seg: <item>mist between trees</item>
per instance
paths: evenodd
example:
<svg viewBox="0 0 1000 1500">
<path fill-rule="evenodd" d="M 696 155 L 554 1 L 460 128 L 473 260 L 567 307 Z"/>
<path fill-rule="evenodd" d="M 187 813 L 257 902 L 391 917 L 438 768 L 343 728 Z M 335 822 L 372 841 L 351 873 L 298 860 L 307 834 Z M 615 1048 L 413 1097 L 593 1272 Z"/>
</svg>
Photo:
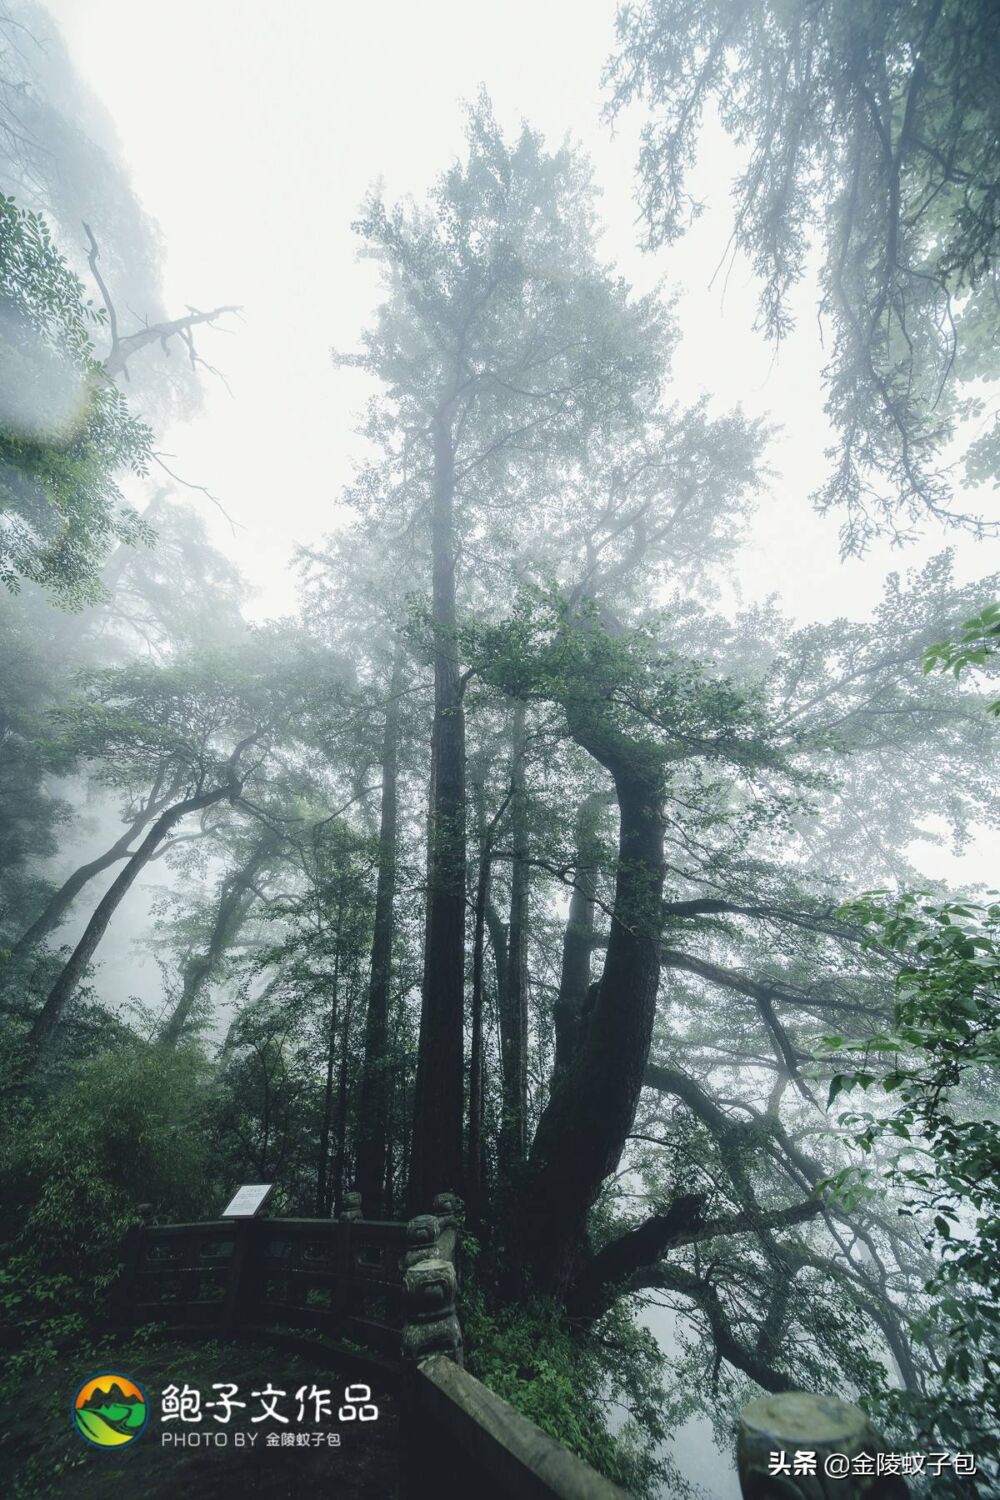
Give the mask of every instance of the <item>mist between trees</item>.
<svg viewBox="0 0 1000 1500">
<path fill-rule="evenodd" d="M 199 475 L 177 477 L 156 444 L 167 413 L 197 404 L 203 338 L 238 312 L 164 306 L 153 231 L 121 171 L 88 132 L 86 95 L 55 91 L 72 74 L 53 34 L 43 64 L 30 45 L 40 11 L 0 9 L 3 199 L 0 203 L 0 920 L 6 1090 L 3 1301 L 19 1333 L 18 1369 L 75 1348 L 99 1314 L 116 1245 L 144 1202 L 164 1220 L 211 1216 L 236 1181 L 276 1182 L 275 1213 L 328 1216 L 357 1188 L 368 1218 L 413 1215 L 446 1190 L 466 1204 L 466 1358 L 487 1383 L 636 1495 L 688 1492 L 664 1439 L 689 1417 L 707 1414 L 725 1451 L 738 1405 L 759 1391 L 824 1390 L 861 1401 L 897 1447 L 974 1450 L 982 1472 L 956 1494 L 996 1494 L 998 1289 L 997 898 L 928 882 L 912 859 L 932 820 L 958 848 L 997 817 L 994 575 L 959 585 L 950 551 L 892 576 L 871 618 L 791 622 L 777 602 L 723 607 L 754 506 L 768 492 L 770 427 L 672 385 L 677 317 L 663 289 L 637 296 L 598 250 L 600 223 L 588 160 L 531 129 L 504 133 L 484 92 L 468 110 L 466 137 L 417 203 L 369 194 L 352 231 L 381 278 L 375 313 L 336 361 L 373 385 L 345 526 L 298 549 L 296 613 L 249 624 L 242 579 L 207 536 Z M 645 110 L 639 196 L 654 244 L 683 234 L 699 108 L 715 91 L 725 126 L 754 144 L 735 223 L 764 280 L 764 326 L 777 337 L 811 236 L 829 252 L 819 298 L 835 335 L 826 380 L 836 444 L 818 504 L 843 514 L 846 551 L 944 519 L 988 538 L 991 519 L 954 502 L 955 445 L 974 480 L 991 471 L 995 433 L 979 431 L 996 340 L 996 163 L 977 144 L 996 128 L 995 42 L 977 7 L 652 3 L 620 13 L 608 110 Z M 114 1004 L 102 961 L 155 872 L 155 896 L 139 937 L 163 981 Z M 118 488 L 125 472 L 145 479 L 145 509 L 130 508 Z M 672 1313 L 662 1348 L 647 1326 L 657 1306 Z"/>
</svg>

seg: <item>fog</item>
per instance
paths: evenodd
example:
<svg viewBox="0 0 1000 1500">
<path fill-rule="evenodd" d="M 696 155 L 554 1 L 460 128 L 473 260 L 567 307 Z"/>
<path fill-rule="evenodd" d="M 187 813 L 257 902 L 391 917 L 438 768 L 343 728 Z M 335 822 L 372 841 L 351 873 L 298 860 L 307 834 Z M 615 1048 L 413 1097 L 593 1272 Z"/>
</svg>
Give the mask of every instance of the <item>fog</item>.
<svg viewBox="0 0 1000 1500">
<path fill-rule="evenodd" d="M 648 249 L 635 175 L 650 111 L 640 99 L 609 120 L 604 69 L 616 43 L 612 3 L 337 7 L 318 0 L 178 0 L 160 7 L 113 0 L 10 1 L 0 102 L 25 133 L 0 131 L 5 194 L 49 223 L 57 251 L 84 285 L 96 365 L 144 327 L 182 321 L 100 378 L 54 353 L 47 333 L 18 351 L 36 375 L 6 381 L 0 423 L 27 445 L 84 441 L 93 391 L 113 389 L 150 437 L 121 435 L 113 482 L 151 531 L 99 530 L 103 489 L 80 532 L 100 538 L 66 594 L 30 556 L 32 517 L 13 523 L 6 620 L 14 765 L 3 944 L 11 950 L 68 878 L 135 830 L 36 942 L 11 1012 L 20 1026 L 56 993 L 54 1099 L 112 1015 L 115 1045 L 184 1045 L 212 1078 L 205 1136 L 220 1173 L 284 1173 L 286 1212 L 331 1212 L 364 1173 L 376 980 L 385 966 L 381 1046 L 396 1048 L 378 1195 L 383 1211 L 438 1183 L 414 1121 L 435 1013 L 435 902 L 458 820 L 458 1068 L 481 1101 L 468 1103 L 471 1215 L 487 1247 L 507 1244 L 484 1205 L 519 1150 L 522 1169 L 558 1078 L 572 897 L 588 906 L 583 1028 L 617 919 L 614 787 L 624 783 L 547 657 L 552 588 L 613 644 L 583 674 L 640 672 L 615 707 L 619 737 L 634 710 L 654 739 L 676 712 L 684 744 L 716 747 L 677 770 L 660 882 L 676 909 L 650 1054 L 715 1090 L 730 1123 L 788 1114 L 788 1130 L 829 1136 L 827 1167 L 853 1162 L 844 1127 L 815 1121 L 832 1071 L 818 1039 L 826 1031 L 891 1023 L 890 967 L 846 944 L 837 906 L 871 888 L 983 894 L 998 867 L 995 760 L 981 680 L 923 671 L 923 652 L 988 603 L 998 544 L 928 512 L 902 542 L 884 527 L 860 555 L 841 556 L 842 511 L 814 506 L 840 437 L 828 414 L 832 339 L 819 220 L 780 345 L 758 326 L 762 282 L 740 245 L 730 188 L 752 161 L 711 104 L 687 179 L 703 210 L 675 242 Z M 457 418 L 452 617 L 437 549 L 442 531 L 415 373 L 433 368 L 423 324 L 397 332 L 433 280 L 422 225 L 466 200 L 433 183 L 469 155 L 468 120 L 484 90 L 503 141 L 538 131 L 537 161 L 566 144 L 589 162 L 596 191 L 593 245 L 567 254 L 552 284 L 589 287 L 614 367 L 607 403 L 547 416 L 541 440 L 514 410 L 532 369 L 524 301 L 503 305 L 512 351 L 492 394 Z M 720 1370 L 704 1308 L 683 1286 L 639 1281 L 631 1309 L 667 1355 L 668 1496 L 686 1479 L 717 1500 L 736 1500 L 730 1422 L 758 1367 Z M 597 1241 L 682 1192 L 745 1209 L 743 1178 L 715 1171 L 710 1118 L 648 1088 L 597 1207 Z M 641 458 L 668 403 L 665 494 L 685 467 L 704 513 L 678 499 L 673 533 L 646 537 L 650 500 L 628 532 L 599 497 Z M 919 1292 L 928 1263 L 916 1234 L 906 1256 L 877 1223 L 889 1320 Z M 256 1059 L 268 1054 L 288 1083 L 280 1146 L 258 1130 Z M 788 1324 L 801 1380 L 823 1368 L 825 1347 L 804 1306 Z M 738 1009 L 733 973 L 790 1006 L 787 1029 Z M 442 692 L 463 721 L 459 795 L 443 774 Z M 189 800 L 118 900 L 123 863 L 182 796 Z M 736 916 L 683 929 L 684 900 L 722 895 Z M 954 475 L 983 412 L 959 418 L 943 454 Z M 995 508 L 994 478 L 981 476 L 960 494 L 964 511 Z M 733 749 L 703 672 L 732 686 Z M 865 1374 L 837 1343 L 838 1390 L 863 1394 Z M 544 204 L 530 224 L 546 276 L 561 250 L 543 236 Z M 764 1270 L 746 1324 L 766 1350 Z M 631 1404 L 619 1370 L 608 1374 L 613 1429 Z M 693 670 L 659 699 L 648 682 L 680 661 Z M 365 197 L 374 191 L 412 257 L 408 262 Z M 784 930 L 772 913 L 802 900 L 811 915 Z M 766 1271 L 778 1254 L 768 1230 L 753 1251 Z M 97 910 L 113 897 L 114 912 L 85 953 Z M 795 1166 L 771 1205 L 809 1184 Z M 664 378 L 654 345 L 678 333 Z M 395 889 L 380 901 L 388 837 Z M 883 1341 L 871 1360 L 903 1380 Z M 805 993 L 827 1010 L 794 1009 Z"/>
</svg>

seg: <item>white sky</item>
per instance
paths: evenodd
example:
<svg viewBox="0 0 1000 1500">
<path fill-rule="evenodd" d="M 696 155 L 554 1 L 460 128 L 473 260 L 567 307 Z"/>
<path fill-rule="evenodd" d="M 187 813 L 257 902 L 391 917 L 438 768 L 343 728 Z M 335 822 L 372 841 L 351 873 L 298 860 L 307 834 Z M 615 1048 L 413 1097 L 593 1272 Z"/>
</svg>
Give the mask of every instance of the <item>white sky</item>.
<svg viewBox="0 0 1000 1500">
<path fill-rule="evenodd" d="M 697 195 L 711 207 L 681 244 L 651 257 L 638 250 L 633 190 L 637 119 L 613 136 L 601 119 L 600 71 L 613 42 L 614 0 L 510 0 L 504 5 L 442 0 L 420 6 L 389 0 L 358 6 L 323 0 L 178 0 L 156 5 L 128 0 L 48 0 L 78 68 L 115 121 L 137 192 L 164 230 L 167 306 L 241 304 L 246 312 L 230 337 L 206 332 L 199 345 L 233 390 L 207 377 L 203 415 L 160 439 L 175 471 L 218 494 L 241 529 L 235 534 L 205 501 L 211 533 L 258 590 L 252 610 L 262 617 L 294 609 L 296 584 L 286 565 L 294 545 L 313 541 L 344 517 L 337 498 L 362 447 L 353 432 L 370 387 L 363 373 L 333 370 L 330 349 L 353 350 L 376 299 L 375 269 L 357 258 L 351 222 L 368 187 L 381 178 L 390 196 L 420 195 L 462 147 L 463 105 L 485 83 L 508 130 L 526 118 L 556 144 L 569 133 L 593 156 L 606 222 L 605 252 L 642 291 L 660 280 L 682 293 L 678 313 L 685 333 L 675 363 L 675 392 L 686 401 L 707 390 L 720 410 L 741 401 L 749 413 L 775 415 L 783 427 L 770 452 L 776 476 L 760 507 L 737 578 L 737 596 L 748 601 L 776 591 L 799 621 L 869 613 L 889 569 L 915 566 L 946 543 L 957 546 L 960 579 L 996 569 L 1000 548 L 933 528 L 922 543 L 899 551 L 881 543 L 862 562 L 838 560 L 838 518 L 819 519 L 807 499 L 825 473 L 820 350 L 812 285 L 799 288 L 800 325 L 779 355 L 752 330 L 757 286 L 744 262 L 708 288 L 729 236 L 728 186 L 738 158 L 717 126 L 708 131 L 696 179 Z M 930 873 L 989 880 L 1000 848 L 994 840 L 961 861 L 929 849 Z"/>
<path fill-rule="evenodd" d="M 437 0 L 421 5 L 394 0 L 355 5 L 322 0 L 182 0 L 46 0 L 66 37 L 75 65 L 113 117 L 138 194 L 164 230 L 167 306 L 243 304 L 246 318 L 231 337 L 205 334 L 201 351 L 224 372 L 234 395 L 210 380 L 201 417 L 160 439 L 177 471 L 216 492 L 242 528 L 235 537 L 213 510 L 206 514 L 214 538 L 258 589 L 254 612 L 266 616 L 294 608 L 295 590 L 286 565 L 294 544 L 313 541 L 339 521 L 338 495 L 361 448 L 352 431 L 368 390 L 364 376 L 332 369 L 330 348 L 353 349 L 375 301 L 375 270 L 357 258 L 350 226 L 366 188 L 382 177 L 390 196 L 420 195 L 462 146 L 462 105 L 484 82 L 509 130 L 525 117 L 555 144 L 569 132 L 593 155 L 607 221 L 606 252 L 641 290 L 662 278 L 682 292 L 678 315 L 687 332 L 675 363 L 677 395 L 685 401 L 708 389 L 722 409 L 740 400 L 752 415 L 774 413 L 785 427 L 770 456 L 779 474 L 763 500 L 737 584 L 746 601 L 777 591 L 798 620 L 866 614 L 878 598 L 887 569 L 917 565 L 946 541 L 957 544 L 959 577 L 970 578 L 998 567 L 998 547 L 937 534 L 901 553 L 879 546 L 862 563 L 838 561 L 837 519 L 819 520 L 806 499 L 824 474 L 824 429 L 814 288 L 802 286 L 800 327 L 779 358 L 752 330 L 756 290 L 744 264 L 733 267 L 725 298 L 707 286 L 729 235 L 727 190 L 737 159 L 718 129 L 708 132 L 696 193 L 714 205 L 681 245 L 651 258 L 638 251 L 633 196 L 635 121 L 614 138 L 600 120 L 600 72 L 613 40 L 614 0 L 508 0 L 504 5 Z M 986 837 L 961 862 L 935 850 L 927 863 L 934 874 L 990 879 L 1000 847 Z M 714 1481 L 726 1487 L 704 1429 L 686 1455 L 694 1475 L 699 1449 Z"/>
</svg>

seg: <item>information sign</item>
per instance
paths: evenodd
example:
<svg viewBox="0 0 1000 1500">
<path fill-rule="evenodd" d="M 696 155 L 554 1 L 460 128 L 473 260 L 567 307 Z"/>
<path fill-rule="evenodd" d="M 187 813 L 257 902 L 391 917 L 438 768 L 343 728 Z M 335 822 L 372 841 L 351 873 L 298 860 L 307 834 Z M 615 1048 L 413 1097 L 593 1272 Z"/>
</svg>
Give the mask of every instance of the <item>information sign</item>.
<svg viewBox="0 0 1000 1500">
<path fill-rule="evenodd" d="M 273 1184 L 242 1185 L 223 1212 L 222 1218 L 252 1218 L 258 1214 L 273 1190 Z"/>
</svg>

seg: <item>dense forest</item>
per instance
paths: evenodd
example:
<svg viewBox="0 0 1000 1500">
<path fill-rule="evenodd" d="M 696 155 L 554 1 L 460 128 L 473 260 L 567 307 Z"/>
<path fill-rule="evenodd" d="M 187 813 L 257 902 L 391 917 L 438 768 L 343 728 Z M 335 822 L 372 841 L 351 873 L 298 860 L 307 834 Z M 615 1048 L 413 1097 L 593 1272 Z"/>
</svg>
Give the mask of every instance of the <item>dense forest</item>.
<svg viewBox="0 0 1000 1500">
<path fill-rule="evenodd" d="M 735 1411 L 753 1394 L 804 1389 L 856 1398 L 899 1447 L 974 1452 L 979 1475 L 936 1479 L 933 1494 L 997 1494 L 1000 1396 L 1000 896 L 930 878 L 913 851 L 933 836 L 959 850 L 997 823 L 997 574 L 989 571 L 997 474 L 1000 36 L 983 1 L 647 0 L 608 15 L 603 129 L 639 120 L 636 235 L 661 261 L 667 285 L 638 294 L 607 256 L 593 170 L 582 148 L 505 124 L 482 90 L 448 159 L 427 161 L 423 198 L 399 200 L 377 186 L 342 230 L 378 275 L 372 311 L 332 361 L 371 390 L 340 521 L 299 541 L 294 612 L 263 621 L 210 525 L 218 504 L 239 521 L 240 495 L 215 496 L 159 446 L 225 372 L 226 343 L 254 337 L 234 307 L 171 306 L 161 288 L 169 247 L 129 182 L 109 126 L 42 8 L 11 0 L 0 11 L 0 994 L 4 1110 L 1 1303 L 14 1334 L 4 1392 L 84 1345 L 107 1297 L 122 1235 L 146 1211 L 165 1222 L 213 1217 L 238 1182 L 275 1182 L 274 1213 L 329 1217 L 357 1190 L 367 1218 L 407 1218 L 449 1191 L 465 1204 L 463 1327 L 471 1370 L 636 1496 L 690 1493 L 664 1438 L 699 1413 L 727 1449 Z M 800 501 L 838 518 L 846 570 L 881 540 L 941 539 L 938 552 L 900 560 L 875 611 L 800 621 L 776 598 L 744 605 L 730 584 L 771 481 L 771 425 L 678 387 L 670 373 L 681 329 L 669 293 L 670 257 L 708 196 L 730 190 L 697 174 L 705 116 L 741 146 L 731 244 L 757 276 L 760 329 L 778 345 L 793 335 L 792 297 L 809 285 L 824 332 L 825 483 Z M 155 960 L 160 982 L 124 1000 L 106 990 L 107 943 L 126 927 Z M 976 540 L 980 579 L 960 582 L 953 549 Z"/>
</svg>

